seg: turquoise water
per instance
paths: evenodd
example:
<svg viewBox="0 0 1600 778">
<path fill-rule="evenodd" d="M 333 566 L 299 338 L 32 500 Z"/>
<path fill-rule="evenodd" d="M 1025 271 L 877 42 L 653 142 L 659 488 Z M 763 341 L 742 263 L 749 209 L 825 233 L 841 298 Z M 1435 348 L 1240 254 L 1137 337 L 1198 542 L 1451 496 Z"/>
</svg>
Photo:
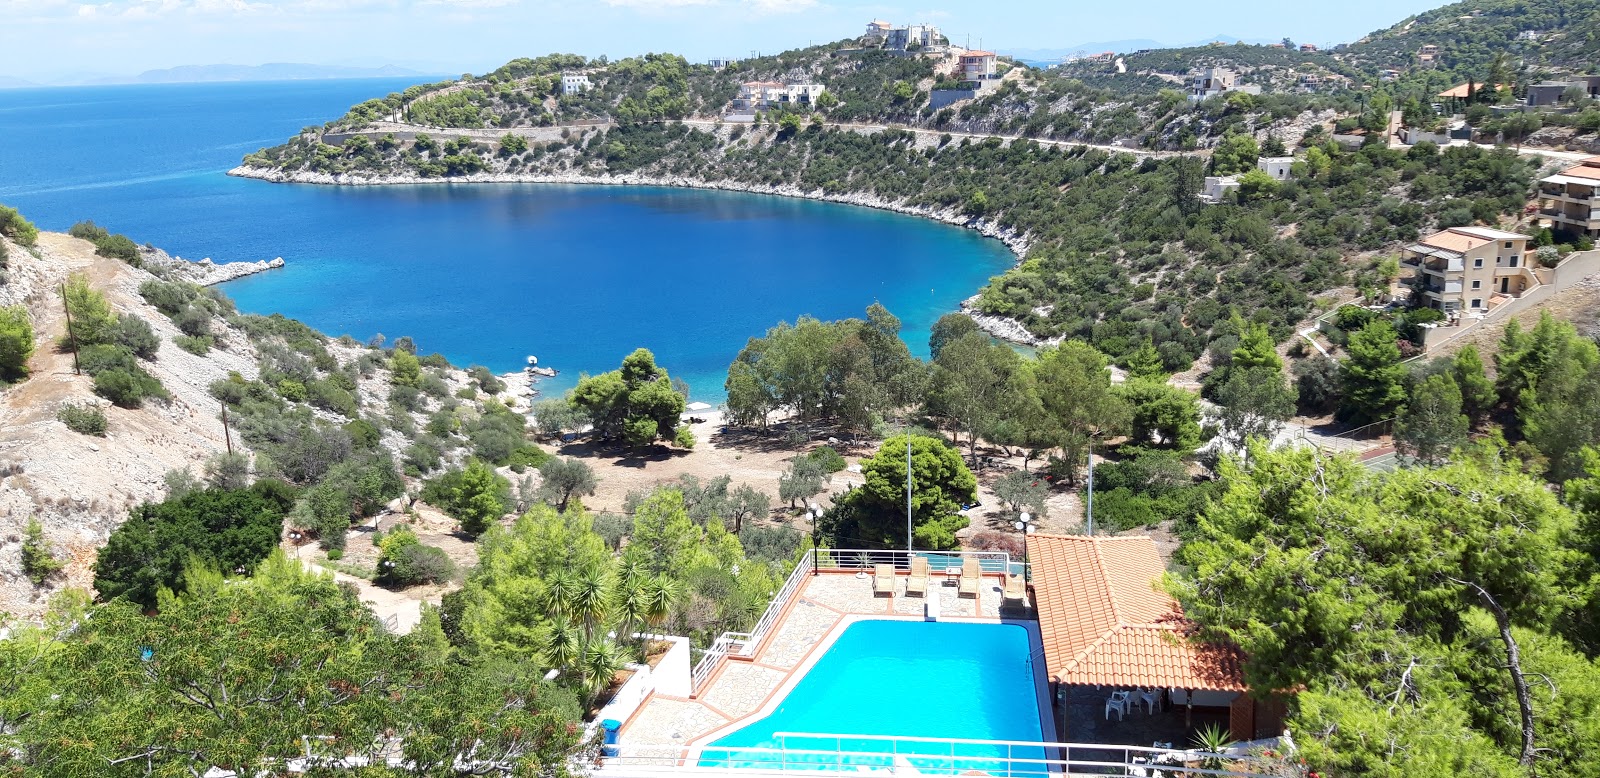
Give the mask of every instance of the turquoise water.
<svg viewBox="0 0 1600 778">
<path fill-rule="evenodd" d="M 570 387 L 579 372 L 612 370 L 636 346 L 654 349 L 660 363 L 691 383 L 693 399 L 719 401 L 727 366 L 747 340 L 779 322 L 808 314 L 827 319 L 859 315 L 876 300 L 904 320 L 904 337 L 915 353 L 926 354 L 928 327 L 1014 260 L 1003 245 L 960 228 L 869 209 L 756 195 L 651 188 L 443 184 L 411 187 L 345 188 L 274 184 L 225 177 L 242 155 L 342 113 L 350 104 L 405 87 L 405 80 L 98 87 L 0 91 L 0 202 L 19 208 L 44 228 L 61 230 L 85 218 L 190 259 L 225 261 L 286 258 L 288 268 L 230 283 L 225 288 L 247 312 L 283 312 L 331 334 L 412 336 L 423 350 L 502 371 L 519 369 L 529 353 L 564 373 L 546 391 Z"/>
<path fill-rule="evenodd" d="M 847 628 L 770 715 L 716 741 L 702 752 L 701 765 L 727 764 L 774 767 L 775 756 L 738 750 L 742 748 L 783 748 L 791 750 L 878 752 L 948 756 L 949 744 L 861 739 L 776 737 L 776 733 L 800 733 L 1043 742 L 1042 724 L 1028 632 L 1023 626 L 953 622 L 861 621 Z M 1006 749 L 996 746 L 958 745 L 956 770 L 995 768 Z M 951 769 L 949 761 L 915 757 L 912 764 L 935 771 Z M 791 759 L 821 767 L 839 764 L 831 756 L 811 755 Z M 1011 759 L 1042 759 L 1043 748 L 1016 747 Z M 892 758 L 857 757 L 846 765 L 887 766 Z"/>
</svg>

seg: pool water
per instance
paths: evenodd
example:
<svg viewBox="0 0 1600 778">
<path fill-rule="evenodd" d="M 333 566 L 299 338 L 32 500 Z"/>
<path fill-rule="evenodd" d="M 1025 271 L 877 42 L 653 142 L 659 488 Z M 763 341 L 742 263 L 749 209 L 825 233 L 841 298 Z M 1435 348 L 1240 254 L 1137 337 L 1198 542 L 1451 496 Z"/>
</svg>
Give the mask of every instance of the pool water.
<svg viewBox="0 0 1600 778">
<path fill-rule="evenodd" d="M 909 759 L 918 768 L 942 773 L 994 767 L 993 757 L 1030 760 L 1043 758 L 1043 748 L 966 744 L 955 745 L 956 763 L 928 756 L 951 756 L 952 745 L 903 738 L 994 740 L 1044 742 L 1029 632 L 1023 626 L 975 623 L 867 620 L 851 625 L 792 689 L 771 714 L 713 742 L 702 751 L 701 765 L 746 767 L 802 767 L 888 767 L 896 755 L 927 755 Z M 795 754 L 799 751 L 837 751 L 883 753 L 883 758 L 858 756 L 840 761 L 831 754 Z M 778 737 L 778 733 L 816 733 L 846 737 L 808 738 Z M 784 756 L 741 749 L 785 749 Z M 888 736 L 901 739 L 852 739 L 849 735 Z"/>
</svg>

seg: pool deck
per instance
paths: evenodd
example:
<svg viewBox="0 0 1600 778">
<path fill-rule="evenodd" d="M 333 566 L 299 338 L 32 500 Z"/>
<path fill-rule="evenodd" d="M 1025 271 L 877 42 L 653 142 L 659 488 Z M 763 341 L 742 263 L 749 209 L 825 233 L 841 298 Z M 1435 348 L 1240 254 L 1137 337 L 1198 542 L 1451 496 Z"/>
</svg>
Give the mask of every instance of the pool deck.
<svg viewBox="0 0 1600 778">
<path fill-rule="evenodd" d="M 792 600 L 752 660 L 729 657 L 692 699 L 653 694 L 621 730 L 622 742 L 665 746 L 703 745 L 759 717 L 799 680 L 843 628 L 860 619 L 922 619 L 926 598 L 904 595 L 906 575 L 897 576 L 894 596 L 874 596 L 871 575 L 859 579 L 855 574 L 825 572 L 810 578 Z M 958 597 L 955 579 L 937 575 L 929 579 L 928 598 L 939 598 L 940 620 L 1002 622 L 1002 578 L 998 575 L 984 575 L 977 599 Z"/>
</svg>

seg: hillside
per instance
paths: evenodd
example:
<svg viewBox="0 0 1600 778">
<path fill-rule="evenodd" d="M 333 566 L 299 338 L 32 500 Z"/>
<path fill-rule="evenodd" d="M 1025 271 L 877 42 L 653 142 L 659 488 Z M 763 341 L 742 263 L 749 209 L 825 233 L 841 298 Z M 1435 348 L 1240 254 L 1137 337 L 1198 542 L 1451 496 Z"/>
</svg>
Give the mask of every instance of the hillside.
<svg viewBox="0 0 1600 778">
<path fill-rule="evenodd" d="M 1466 0 L 1419 14 L 1369 35 L 1349 46 L 1341 58 L 1371 74 L 1385 68 L 1407 68 L 1418 64 L 1418 53 L 1426 44 L 1440 47 L 1435 69 L 1446 71 L 1461 79 L 1485 76 L 1495 57 L 1502 54 L 1529 67 L 1568 70 L 1589 70 L 1600 53 L 1600 2 L 1593 0 Z"/>
<path fill-rule="evenodd" d="M 466 437 L 491 401 L 474 390 L 475 401 L 456 397 L 479 380 L 432 357 L 423 373 L 428 390 L 405 400 L 410 407 L 392 406 L 387 361 L 379 350 L 325 337 L 287 319 L 236 314 L 226 297 L 193 285 L 188 279 L 214 280 L 229 275 L 173 259 L 154 249 L 141 249 L 137 267 L 97 253 L 93 244 L 64 234 L 42 233 L 31 249 L 3 239 L 7 266 L 0 284 L 0 308 L 22 304 L 33 324 L 37 344 L 27 378 L 0 391 L 0 567 L 0 611 L 32 619 L 44 612 L 49 594 L 66 587 L 90 588 L 96 552 L 137 504 L 162 501 L 174 487 L 174 473 L 186 473 L 189 482 L 216 478 L 226 449 L 219 396 L 229 398 L 232 446 L 253 458 L 252 472 L 309 487 L 328 481 L 343 463 L 417 461 L 417 441 L 435 447 L 432 461 L 411 468 L 417 476 L 476 452 Z M 53 345 L 67 332 L 59 289 L 76 275 L 104 297 L 112 314 L 141 320 L 155 336 L 156 351 L 136 362 L 170 397 L 146 397 L 139 407 L 122 407 L 97 394 L 84 348 L 85 375 L 74 374 L 74 355 Z M 21 538 L 29 518 L 38 518 L 49 546 L 66 563 L 62 572 L 36 587 L 23 573 Z M 105 415 L 103 436 L 72 432 L 57 415 L 67 405 L 94 407 Z M 457 431 L 431 437 L 421 430 L 437 409 L 446 407 L 466 420 Z M 202 330 L 211 346 L 200 355 L 180 346 Z M 515 387 L 504 387 L 504 402 L 526 404 Z M 172 300 L 190 300 L 176 309 Z"/>
</svg>

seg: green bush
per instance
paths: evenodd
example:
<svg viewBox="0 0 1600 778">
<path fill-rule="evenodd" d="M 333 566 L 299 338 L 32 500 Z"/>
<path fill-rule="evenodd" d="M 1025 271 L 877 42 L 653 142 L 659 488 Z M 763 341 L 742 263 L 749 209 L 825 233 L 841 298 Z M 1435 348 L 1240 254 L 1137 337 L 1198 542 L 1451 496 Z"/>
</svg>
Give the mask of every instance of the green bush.
<svg viewBox="0 0 1600 778">
<path fill-rule="evenodd" d="M 379 545 L 380 551 L 375 582 L 384 586 L 398 588 L 445 581 L 454 573 L 454 565 L 442 549 L 423 544 L 409 527 L 400 526 L 381 538 Z"/>
<path fill-rule="evenodd" d="M 0 307 L 0 382 L 7 382 L 17 380 L 27 375 L 27 362 L 34 350 L 34 332 L 26 307 L 16 306 Z"/>
<path fill-rule="evenodd" d="M 38 231 L 36 227 L 24 218 L 14 209 L 0 205 L 0 234 L 25 247 L 30 247 L 35 245 L 37 241 Z"/>
<path fill-rule="evenodd" d="M 81 434 L 104 437 L 107 430 L 107 421 L 103 412 L 97 407 L 89 405 L 65 404 L 57 411 L 57 418 L 70 429 Z"/>
<path fill-rule="evenodd" d="M 60 571 L 64 565 L 63 561 L 55 557 L 43 535 L 42 527 L 36 518 L 30 517 L 26 527 L 21 551 L 23 572 L 35 586 L 40 585 Z"/>
<path fill-rule="evenodd" d="M 516 472 L 521 472 L 529 468 L 538 468 L 550 459 L 550 455 L 539 447 L 531 444 L 525 444 L 515 449 L 508 458 L 507 464 Z"/>
<path fill-rule="evenodd" d="M 214 345 L 214 338 L 208 335 L 196 336 L 181 335 L 173 338 L 173 343 L 183 350 L 199 356 L 205 356 Z"/>
<path fill-rule="evenodd" d="M 114 342 L 127 348 L 141 359 L 154 360 L 161 342 L 148 323 L 136 316 L 129 314 L 119 315 Z"/>
<path fill-rule="evenodd" d="M 118 406 L 131 409 L 141 408 L 144 400 L 152 398 L 166 400 L 171 398 L 159 381 L 141 368 L 135 367 L 131 369 L 116 368 L 104 370 L 94 376 L 93 391 Z"/>
<path fill-rule="evenodd" d="M 847 464 L 843 456 L 830 446 L 825 445 L 811 451 L 807 456 L 822 468 L 825 473 L 835 473 L 844 470 Z"/>
<path fill-rule="evenodd" d="M 337 561 L 343 558 L 344 553 L 342 549 L 338 548 L 331 548 L 326 551 L 326 558 L 330 561 Z"/>
</svg>

